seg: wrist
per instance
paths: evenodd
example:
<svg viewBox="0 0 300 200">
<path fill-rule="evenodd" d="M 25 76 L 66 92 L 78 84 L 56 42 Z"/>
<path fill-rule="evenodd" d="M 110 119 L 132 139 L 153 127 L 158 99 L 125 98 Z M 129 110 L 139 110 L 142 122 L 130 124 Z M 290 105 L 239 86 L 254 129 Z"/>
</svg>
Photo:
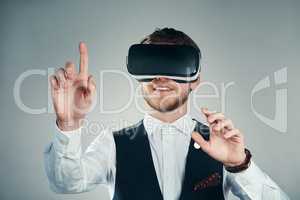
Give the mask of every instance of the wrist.
<svg viewBox="0 0 300 200">
<path fill-rule="evenodd" d="M 232 173 L 236 173 L 246 170 L 250 165 L 252 155 L 251 154 L 249 150 L 245 148 L 244 153 L 245 151 L 245 156 L 242 162 L 231 164 L 224 164 L 226 170 Z"/>
<path fill-rule="evenodd" d="M 232 162 L 225 162 L 222 164 L 226 167 L 235 167 L 240 165 L 244 163 L 246 159 L 246 155 L 247 157 L 245 150 L 243 150 L 243 152 L 241 156 L 238 156 L 242 158 L 238 161 Z"/>
<path fill-rule="evenodd" d="M 81 119 L 77 119 L 65 121 L 58 119 L 56 119 L 56 124 L 61 131 L 72 131 L 77 129 L 81 127 L 83 123 L 83 120 Z"/>
</svg>

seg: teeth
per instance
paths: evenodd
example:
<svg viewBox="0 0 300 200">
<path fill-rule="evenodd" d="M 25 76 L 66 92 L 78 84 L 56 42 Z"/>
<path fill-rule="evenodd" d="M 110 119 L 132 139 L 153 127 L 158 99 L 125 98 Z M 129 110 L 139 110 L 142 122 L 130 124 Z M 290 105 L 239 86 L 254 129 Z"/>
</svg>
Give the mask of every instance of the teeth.
<svg viewBox="0 0 300 200">
<path fill-rule="evenodd" d="M 169 88 L 165 87 L 158 87 L 154 89 L 159 90 L 165 91 L 170 90 Z"/>
</svg>

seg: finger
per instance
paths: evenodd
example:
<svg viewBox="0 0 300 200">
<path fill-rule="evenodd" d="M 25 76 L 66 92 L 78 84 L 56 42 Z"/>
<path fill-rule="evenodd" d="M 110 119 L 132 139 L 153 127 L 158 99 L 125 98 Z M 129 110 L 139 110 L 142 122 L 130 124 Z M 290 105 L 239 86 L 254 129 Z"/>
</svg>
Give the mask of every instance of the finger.
<svg viewBox="0 0 300 200">
<path fill-rule="evenodd" d="M 54 90 L 58 90 L 59 88 L 58 80 L 56 79 L 55 75 L 51 75 L 49 78 L 50 84 L 52 89 Z"/>
<path fill-rule="evenodd" d="M 76 72 L 74 63 L 73 63 L 69 61 L 67 62 L 66 62 L 65 66 L 66 78 L 70 80 L 73 80 L 75 77 Z"/>
<path fill-rule="evenodd" d="M 210 125 L 210 131 L 211 137 L 217 136 L 217 137 L 221 136 L 222 138 L 223 129 L 221 128 L 222 124 L 221 126 L 221 122 L 222 121 L 218 120 L 216 121 L 211 124 Z"/>
<path fill-rule="evenodd" d="M 211 124 L 219 120 L 224 120 L 225 118 L 224 114 L 222 113 L 212 113 L 214 114 L 210 114 L 207 118 L 207 122 Z"/>
<path fill-rule="evenodd" d="M 58 79 L 58 84 L 60 88 L 62 88 L 66 85 L 66 81 L 65 72 L 63 68 L 59 68 L 56 72 L 55 74 L 57 81 Z"/>
<path fill-rule="evenodd" d="M 192 134 L 192 138 L 205 152 L 209 152 L 210 148 L 209 142 L 205 140 L 202 136 L 202 135 L 197 132 L 194 131 Z"/>
<path fill-rule="evenodd" d="M 219 120 L 215 126 L 213 128 L 214 131 L 221 131 L 226 128 L 228 130 L 232 130 L 234 128 L 233 125 L 232 121 L 230 119 L 226 119 L 224 120 Z"/>
<path fill-rule="evenodd" d="M 213 131 L 214 132 L 221 132 L 222 128 L 222 121 L 221 120 L 217 120 L 211 124 L 211 128 Z"/>
<path fill-rule="evenodd" d="M 94 79 L 92 75 L 91 74 L 88 78 L 88 88 L 87 86 L 89 93 L 94 94 L 96 88 L 96 84 Z"/>
<path fill-rule="evenodd" d="M 228 131 L 224 134 L 224 138 L 228 139 L 236 136 L 240 137 L 241 135 L 240 131 L 238 129 L 234 129 L 230 131 Z"/>
<path fill-rule="evenodd" d="M 80 62 L 79 73 L 82 75 L 87 76 L 88 74 L 88 54 L 87 47 L 84 42 L 80 42 L 79 46 L 80 58 Z"/>
<path fill-rule="evenodd" d="M 234 129 L 234 125 L 231 119 L 226 119 L 223 121 L 224 127 L 225 128 L 227 128 L 227 130 L 231 130 Z"/>
</svg>

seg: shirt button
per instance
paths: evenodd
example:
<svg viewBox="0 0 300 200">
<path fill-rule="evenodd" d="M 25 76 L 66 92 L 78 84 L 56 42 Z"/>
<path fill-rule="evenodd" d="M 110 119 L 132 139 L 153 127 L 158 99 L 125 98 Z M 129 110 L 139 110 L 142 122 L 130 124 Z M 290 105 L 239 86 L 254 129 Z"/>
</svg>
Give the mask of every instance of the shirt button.
<svg viewBox="0 0 300 200">
<path fill-rule="evenodd" d="M 194 148 L 196 149 L 200 149 L 200 145 L 198 143 L 194 142 Z"/>
</svg>

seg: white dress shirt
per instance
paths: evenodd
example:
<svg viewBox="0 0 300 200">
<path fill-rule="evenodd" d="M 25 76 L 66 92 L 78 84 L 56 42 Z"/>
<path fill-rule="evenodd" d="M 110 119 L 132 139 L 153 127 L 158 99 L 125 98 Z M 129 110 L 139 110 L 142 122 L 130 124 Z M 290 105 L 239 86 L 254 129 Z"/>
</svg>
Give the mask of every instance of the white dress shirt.
<svg viewBox="0 0 300 200">
<path fill-rule="evenodd" d="M 54 132 L 54 138 L 44 151 L 45 165 L 46 172 L 50 183 L 50 188 L 57 193 L 79 193 L 89 191 L 96 187 L 99 184 L 107 186 L 111 200 L 114 194 L 116 168 L 116 152 L 114 139 L 112 133 L 109 129 L 104 130 L 88 147 L 84 153 L 82 152 L 81 141 L 81 128 L 73 131 L 62 132 L 57 126 Z M 156 173 L 164 200 L 176 200 L 179 198 L 184 175 L 185 164 L 192 132 L 196 124 L 194 120 L 187 114 L 172 123 L 165 123 L 147 114 L 146 114 L 143 121 L 149 140 L 151 151 Z M 228 199 L 229 190 L 240 199 L 267 200 L 285 200 L 289 199 L 286 195 L 271 178 L 258 168 L 252 160 L 249 168 L 243 172 L 237 173 L 230 173 L 223 168 L 224 173 L 223 184 L 223 191 L 225 199 Z"/>
</svg>

